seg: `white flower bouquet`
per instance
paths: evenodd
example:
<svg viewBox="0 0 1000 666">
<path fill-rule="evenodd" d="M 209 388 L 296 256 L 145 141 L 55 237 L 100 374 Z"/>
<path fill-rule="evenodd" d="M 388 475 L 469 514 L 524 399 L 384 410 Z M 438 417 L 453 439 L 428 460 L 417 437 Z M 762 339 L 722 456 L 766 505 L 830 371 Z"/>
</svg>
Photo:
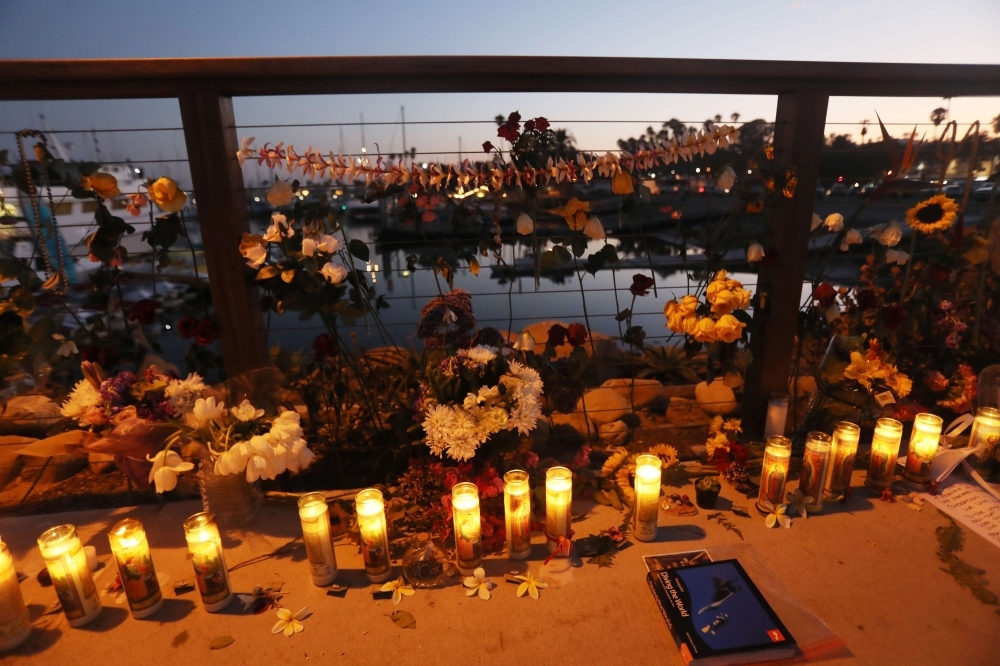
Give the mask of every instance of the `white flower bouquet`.
<svg viewBox="0 0 1000 666">
<path fill-rule="evenodd" d="M 509 350 L 480 345 L 469 349 L 463 349 L 430 365 L 427 372 L 427 382 L 422 385 L 422 393 L 418 407 L 423 416 L 425 442 L 434 454 L 464 461 L 472 458 L 486 441 L 499 433 L 515 431 L 522 435 L 528 434 L 536 427 L 541 411 L 542 380 L 535 370 L 521 363 L 505 358 Z"/>
</svg>

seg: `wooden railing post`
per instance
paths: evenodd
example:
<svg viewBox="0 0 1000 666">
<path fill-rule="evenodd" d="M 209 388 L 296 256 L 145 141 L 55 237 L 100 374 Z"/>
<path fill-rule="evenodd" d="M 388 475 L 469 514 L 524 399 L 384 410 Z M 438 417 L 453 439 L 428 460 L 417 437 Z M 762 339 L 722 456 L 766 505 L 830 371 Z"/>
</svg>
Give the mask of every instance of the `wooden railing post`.
<svg viewBox="0 0 1000 666">
<path fill-rule="evenodd" d="M 770 208 L 763 243 L 767 257 L 760 267 L 757 289 L 761 304 L 754 311 L 754 328 L 749 342 L 753 360 L 747 372 L 743 409 L 743 421 L 746 432 L 755 436 L 762 433 L 768 399 L 771 393 L 788 390 L 807 255 L 809 237 L 819 173 L 820 152 L 823 145 L 829 94 L 823 91 L 803 90 L 778 95 L 774 137 L 775 160 L 779 166 L 796 169 L 797 187 L 793 199 L 781 198 Z"/>
<path fill-rule="evenodd" d="M 257 288 L 247 278 L 245 265 L 238 249 L 243 233 L 249 231 L 249 220 L 241 168 L 236 158 L 236 152 L 239 146 L 235 126 L 232 98 L 215 91 L 183 91 L 178 97 L 211 292 L 215 314 L 220 330 L 220 341 L 227 377 L 234 377 L 242 373 L 268 364 Z"/>
</svg>

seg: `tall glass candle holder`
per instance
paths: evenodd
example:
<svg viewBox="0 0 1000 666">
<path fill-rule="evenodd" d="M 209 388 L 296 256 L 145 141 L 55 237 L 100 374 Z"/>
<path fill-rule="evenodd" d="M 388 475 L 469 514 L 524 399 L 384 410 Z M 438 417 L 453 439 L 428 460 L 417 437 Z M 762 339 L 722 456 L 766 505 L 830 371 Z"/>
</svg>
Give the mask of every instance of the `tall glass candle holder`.
<svg viewBox="0 0 1000 666">
<path fill-rule="evenodd" d="M 826 433 L 815 431 L 808 433 L 803 460 L 803 465 L 800 480 L 799 489 L 806 498 L 806 510 L 811 513 L 817 513 L 823 510 L 823 487 L 830 461 L 832 446 L 832 437 Z"/>
<path fill-rule="evenodd" d="M 14 565 L 14 561 L 6 544 L 0 541 L 0 651 L 6 651 L 19 645 L 27 639 L 31 632 L 31 624 L 28 611 L 24 602 Z"/>
<path fill-rule="evenodd" d="M 356 497 L 356 507 L 365 571 L 370 582 L 375 583 L 385 582 L 391 575 L 391 565 L 388 546 L 387 527 L 384 509 L 383 495 L 379 490 L 373 488 L 360 491 Z"/>
<path fill-rule="evenodd" d="M 876 424 L 872 442 L 870 460 L 865 485 L 869 490 L 877 494 L 891 487 L 895 477 L 895 469 L 904 425 L 898 421 L 890 418 L 879 418 Z"/>
<path fill-rule="evenodd" d="M 775 435 L 768 438 L 765 447 L 760 486 L 757 502 L 758 511 L 765 512 L 770 511 L 764 504 L 769 502 L 772 507 L 776 507 L 785 502 L 785 490 L 788 477 L 792 447 L 792 443 L 788 438 L 781 435 Z"/>
<path fill-rule="evenodd" d="M 477 486 L 469 482 L 462 482 L 455 485 L 452 489 L 452 508 L 456 546 L 457 569 L 464 575 L 470 575 L 482 564 L 481 543 L 481 527 L 480 506 Z"/>
<path fill-rule="evenodd" d="M 546 532 L 547 546 L 550 553 L 554 553 L 559 550 L 560 538 L 571 539 L 572 472 L 568 468 L 556 466 L 548 469 L 546 475 Z"/>
<path fill-rule="evenodd" d="M 662 469 L 662 463 L 658 455 L 644 454 L 637 457 L 634 486 L 636 495 L 633 516 L 633 536 L 640 541 L 655 541 L 657 534 L 659 510 L 659 500 Z"/>
<path fill-rule="evenodd" d="M 860 436 L 860 427 L 852 422 L 842 421 L 836 424 L 833 432 L 831 461 L 824 485 L 824 491 L 827 497 L 836 497 L 843 496 L 851 486 L 851 479 Z"/>
<path fill-rule="evenodd" d="M 997 448 L 1000 441 L 1000 409 L 989 407 L 979 407 L 970 434 L 969 447 L 975 450 L 976 462 L 975 469 L 983 477 L 988 480 L 995 478 L 998 465 L 995 459 Z"/>
<path fill-rule="evenodd" d="M 510 559 L 519 560 L 527 559 L 531 550 L 531 516 L 529 475 L 523 470 L 510 470 L 504 476 L 504 493 L 506 532 L 508 555 Z"/>
<path fill-rule="evenodd" d="M 233 599 L 219 531 L 213 514 L 209 512 L 202 512 L 193 515 L 184 522 L 185 535 L 194 570 L 197 585 L 206 611 L 215 612 L 223 610 Z"/>
<path fill-rule="evenodd" d="M 118 522 L 109 532 L 109 541 L 118 569 L 121 582 L 132 616 L 137 619 L 144 619 L 157 611 L 163 606 L 163 597 L 151 557 L 147 536 L 140 520 L 129 518 Z"/>
<path fill-rule="evenodd" d="M 940 417 L 927 413 L 916 414 L 911 435 L 904 474 L 904 479 L 912 484 L 923 486 L 929 485 L 931 478 L 931 467 L 938 448 L 943 421 Z"/>
<path fill-rule="evenodd" d="M 60 525 L 45 531 L 38 539 L 39 548 L 44 559 L 51 579 L 64 613 L 71 627 L 82 627 L 94 619 L 102 612 L 102 606 L 96 586 L 88 566 L 86 556 L 81 542 L 73 525 Z"/>
<path fill-rule="evenodd" d="M 764 433 L 765 439 L 769 439 L 773 436 L 784 435 L 790 399 L 788 394 L 784 393 L 775 393 L 770 396 L 767 409 Z"/>
<path fill-rule="evenodd" d="M 298 501 L 299 517 L 313 584 L 319 586 L 328 586 L 336 580 L 338 573 L 337 563 L 333 543 L 328 506 L 325 495 L 320 492 L 304 494 Z"/>
</svg>

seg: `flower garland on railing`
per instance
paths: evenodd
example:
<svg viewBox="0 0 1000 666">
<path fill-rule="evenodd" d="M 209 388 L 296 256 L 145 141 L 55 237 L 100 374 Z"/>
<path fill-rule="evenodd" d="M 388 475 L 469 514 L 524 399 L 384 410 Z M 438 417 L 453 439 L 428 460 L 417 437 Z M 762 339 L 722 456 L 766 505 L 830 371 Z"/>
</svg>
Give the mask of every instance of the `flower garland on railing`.
<svg viewBox="0 0 1000 666">
<path fill-rule="evenodd" d="M 406 164 L 402 157 L 395 161 L 379 156 L 373 164 L 368 156 L 361 157 L 330 154 L 327 159 L 311 146 L 300 156 L 291 145 L 268 143 L 256 150 L 253 146 L 255 137 L 244 137 L 236 156 L 240 164 L 256 159 L 258 164 L 273 169 L 287 168 L 290 174 L 300 171 L 303 177 L 323 178 L 326 174 L 335 179 L 353 181 L 363 178 L 368 185 L 375 184 L 385 187 L 413 183 L 425 189 L 441 190 L 454 183 L 468 190 L 486 186 L 495 191 L 514 186 L 519 189 L 540 184 L 583 181 L 588 183 L 597 175 L 611 179 L 618 175 L 692 160 L 694 156 L 710 155 L 737 142 L 740 134 L 739 130 L 729 125 L 720 125 L 688 134 L 679 141 L 675 139 L 659 141 L 633 153 L 627 151 L 607 152 L 603 155 L 578 155 L 575 162 L 549 157 L 544 168 L 520 167 L 500 161 L 499 150 L 491 164 L 474 163 L 467 159 L 459 163 L 430 163 L 425 167 L 416 163 Z M 495 148 L 487 141 L 483 150 L 491 154 Z"/>
</svg>

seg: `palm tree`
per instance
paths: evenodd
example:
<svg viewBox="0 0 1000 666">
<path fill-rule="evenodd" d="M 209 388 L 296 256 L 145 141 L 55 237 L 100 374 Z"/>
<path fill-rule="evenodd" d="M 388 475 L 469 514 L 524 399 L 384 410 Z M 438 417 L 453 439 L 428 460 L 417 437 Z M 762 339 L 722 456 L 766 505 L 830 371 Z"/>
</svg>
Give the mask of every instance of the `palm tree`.
<svg viewBox="0 0 1000 666">
<path fill-rule="evenodd" d="M 939 126 L 947 117 L 947 109 L 940 107 L 938 107 L 931 112 L 930 118 L 935 126 Z"/>
<path fill-rule="evenodd" d="M 1000 135 L 1000 113 L 992 121 L 992 129 L 994 133 Z"/>
<path fill-rule="evenodd" d="M 739 118 L 742 115 L 738 112 L 734 112 L 730 114 L 730 117 L 733 123 L 737 123 Z"/>
<path fill-rule="evenodd" d="M 861 121 L 861 129 L 860 133 L 861 137 L 861 144 L 865 144 L 865 137 L 867 133 L 867 126 L 871 120 L 865 119 Z"/>
</svg>

